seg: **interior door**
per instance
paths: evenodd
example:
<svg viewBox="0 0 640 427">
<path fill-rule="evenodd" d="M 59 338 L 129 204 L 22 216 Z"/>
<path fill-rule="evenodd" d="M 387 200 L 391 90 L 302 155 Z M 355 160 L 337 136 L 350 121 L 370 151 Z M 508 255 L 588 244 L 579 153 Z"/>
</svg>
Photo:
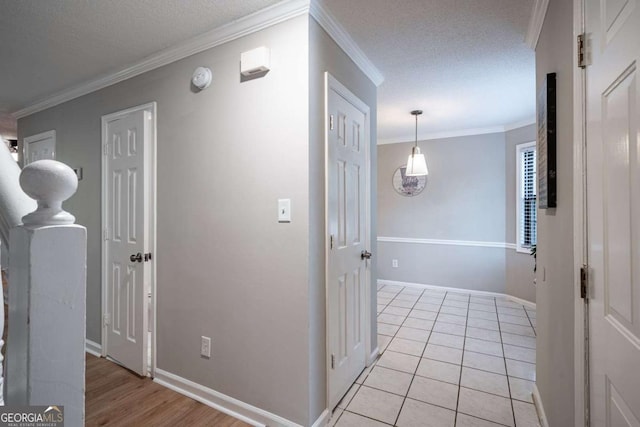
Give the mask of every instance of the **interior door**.
<svg viewBox="0 0 640 427">
<path fill-rule="evenodd" d="M 329 391 L 331 408 L 335 407 L 365 367 L 366 360 L 365 337 L 366 253 L 366 184 L 367 160 L 365 130 L 365 113 L 356 107 L 332 87 L 327 88 L 328 127 L 327 150 L 327 213 L 329 240 L 327 282 L 329 329 L 328 333 L 330 362 Z"/>
<path fill-rule="evenodd" d="M 56 141 L 56 135 L 55 131 L 50 131 L 24 138 L 23 148 L 24 156 L 24 164 L 25 166 L 30 163 L 38 160 L 49 159 L 55 159 Z"/>
<path fill-rule="evenodd" d="M 107 195 L 106 218 L 106 289 L 107 309 L 105 326 L 106 330 L 106 354 L 129 369 L 141 375 L 146 375 L 148 366 L 148 294 L 149 272 L 147 254 L 149 246 L 146 222 L 148 215 L 149 182 L 145 169 L 148 164 L 147 154 L 149 131 L 147 125 L 150 112 L 139 110 L 113 119 L 106 122 L 105 136 L 106 176 L 104 189 Z"/>
<path fill-rule="evenodd" d="M 640 58 L 640 8 L 636 0 L 586 0 L 586 32 L 591 60 L 586 69 L 587 85 L 587 188 L 588 210 L 588 256 L 591 282 L 590 295 L 590 340 L 591 426 L 640 426 L 640 170 L 638 73 L 637 69 Z"/>
</svg>

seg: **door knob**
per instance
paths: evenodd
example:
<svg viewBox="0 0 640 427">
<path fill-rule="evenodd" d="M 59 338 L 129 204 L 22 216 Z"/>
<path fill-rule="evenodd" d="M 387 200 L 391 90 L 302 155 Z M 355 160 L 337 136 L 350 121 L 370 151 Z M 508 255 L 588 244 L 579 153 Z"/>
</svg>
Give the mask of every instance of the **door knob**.
<svg viewBox="0 0 640 427">
<path fill-rule="evenodd" d="M 373 254 L 365 250 L 364 249 L 361 253 L 361 259 L 363 260 L 372 258 L 371 257 L 372 255 Z"/>
<path fill-rule="evenodd" d="M 135 255 L 130 255 L 130 261 L 133 262 L 137 262 L 141 263 L 143 260 L 143 256 L 140 252 Z"/>
</svg>

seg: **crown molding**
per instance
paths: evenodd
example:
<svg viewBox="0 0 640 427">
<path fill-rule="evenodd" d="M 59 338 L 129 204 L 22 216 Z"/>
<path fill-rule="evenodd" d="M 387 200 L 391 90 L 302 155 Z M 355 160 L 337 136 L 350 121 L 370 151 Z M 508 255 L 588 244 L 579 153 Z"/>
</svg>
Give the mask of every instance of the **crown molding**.
<svg viewBox="0 0 640 427">
<path fill-rule="evenodd" d="M 431 133 L 424 133 L 418 134 L 418 141 L 422 141 L 466 136 L 470 136 L 504 132 L 504 126 L 494 126 L 496 127 L 477 128 Z M 399 143 L 414 142 L 415 140 L 415 135 L 411 134 L 403 137 L 384 139 L 378 139 L 378 145 L 383 145 Z"/>
<path fill-rule="evenodd" d="M 316 21 L 360 69 L 377 87 L 383 83 L 384 79 L 383 75 L 360 48 L 338 21 L 333 16 L 320 1 L 311 0 L 310 14 Z"/>
<path fill-rule="evenodd" d="M 537 123 L 534 117 L 528 119 L 499 126 L 479 128 L 457 130 L 433 133 L 426 133 L 418 134 L 418 141 L 423 141 L 448 138 L 480 135 L 496 133 L 502 133 Z M 384 139 L 378 139 L 377 145 L 382 145 L 413 142 L 415 141 L 415 135 L 413 134 L 401 137 Z"/>
<path fill-rule="evenodd" d="M 29 106 L 12 113 L 13 118 L 21 118 L 52 107 L 120 82 L 182 59 L 272 26 L 301 15 L 309 13 L 311 0 L 286 0 L 204 33 L 177 45 L 158 52 L 134 64 L 111 73 L 55 94 Z"/>
<path fill-rule="evenodd" d="M 535 50 L 542 28 L 549 3 L 549 0 L 534 0 L 534 4 L 526 35 L 525 36 L 525 42 L 531 49 Z"/>
<path fill-rule="evenodd" d="M 504 130 L 505 132 L 531 125 L 536 124 L 536 117 L 532 117 L 530 118 L 509 124 L 504 125 Z"/>
</svg>

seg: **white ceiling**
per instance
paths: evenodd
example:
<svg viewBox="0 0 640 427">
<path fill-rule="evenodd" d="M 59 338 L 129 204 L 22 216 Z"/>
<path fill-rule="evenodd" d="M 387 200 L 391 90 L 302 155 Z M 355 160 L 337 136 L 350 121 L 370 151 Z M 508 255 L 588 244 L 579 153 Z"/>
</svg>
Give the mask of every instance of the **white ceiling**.
<svg viewBox="0 0 640 427">
<path fill-rule="evenodd" d="M 533 123 L 535 116 L 535 53 L 523 42 L 533 7 L 533 0 L 323 0 L 328 7 L 385 77 L 385 82 L 379 87 L 378 126 L 378 143 L 414 140 L 415 118 L 409 114 L 411 110 L 422 109 L 424 113 L 419 120 L 419 133 L 425 137 L 465 132 L 471 134 L 520 123 Z"/>
<path fill-rule="evenodd" d="M 408 111 L 419 108 L 425 111 L 420 123 L 420 134 L 446 133 L 472 129 L 480 131 L 533 120 L 535 111 L 534 53 L 523 42 L 534 0 L 322 0 L 326 6 L 383 74 L 386 81 L 379 87 L 378 138 L 384 142 L 413 139 L 414 120 Z M 63 91 L 124 68 L 169 47 L 278 2 L 273 0 L 0 0 L 0 118 Z"/>
</svg>

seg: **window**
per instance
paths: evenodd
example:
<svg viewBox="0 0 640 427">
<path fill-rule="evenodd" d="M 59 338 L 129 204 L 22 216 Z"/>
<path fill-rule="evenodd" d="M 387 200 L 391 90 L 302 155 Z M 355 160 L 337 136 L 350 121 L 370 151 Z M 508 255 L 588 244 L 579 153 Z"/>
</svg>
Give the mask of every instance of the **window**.
<svg viewBox="0 0 640 427">
<path fill-rule="evenodd" d="M 537 226 L 537 199 L 536 188 L 537 184 L 536 163 L 536 142 L 523 143 L 516 146 L 517 184 L 517 216 L 516 220 L 517 228 L 517 251 L 522 252 L 529 253 L 532 246 L 536 244 Z"/>
</svg>

